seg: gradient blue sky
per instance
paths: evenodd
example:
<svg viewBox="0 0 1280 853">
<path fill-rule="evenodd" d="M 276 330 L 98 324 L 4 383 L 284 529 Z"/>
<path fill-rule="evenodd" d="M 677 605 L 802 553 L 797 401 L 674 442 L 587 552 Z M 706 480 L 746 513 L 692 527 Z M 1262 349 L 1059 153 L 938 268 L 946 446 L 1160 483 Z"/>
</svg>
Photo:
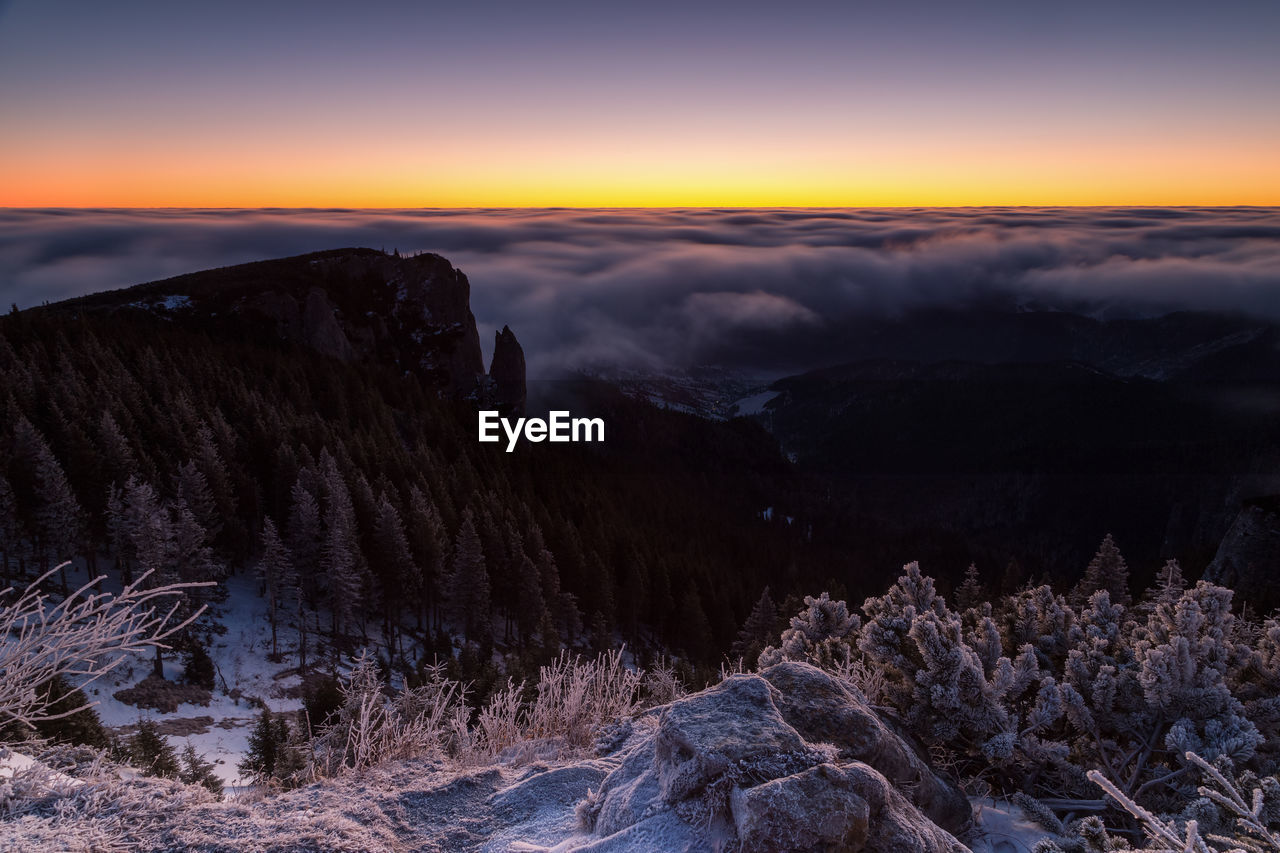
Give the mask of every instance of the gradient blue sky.
<svg viewBox="0 0 1280 853">
<path fill-rule="evenodd" d="M 0 3 L 0 206 L 130 206 L 855 205 L 1169 203 L 1280 203 L 1280 50 L 1280 2 L 876 3 L 582 3 L 232 2 L 201 4 L 124 0 L 108 3 L 44 1 Z"/>
</svg>

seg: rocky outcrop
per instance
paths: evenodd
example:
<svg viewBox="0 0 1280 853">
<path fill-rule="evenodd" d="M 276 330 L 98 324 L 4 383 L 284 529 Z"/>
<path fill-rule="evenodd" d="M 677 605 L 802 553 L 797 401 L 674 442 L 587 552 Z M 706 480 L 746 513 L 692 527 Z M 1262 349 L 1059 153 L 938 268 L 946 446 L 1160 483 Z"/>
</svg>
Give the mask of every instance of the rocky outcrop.
<svg viewBox="0 0 1280 853">
<path fill-rule="evenodd" d="M 1256 613 L 1266 613 L 1280 605 L 1280 590 L 1276 589 L 1275 579 L 1280 571 L 1280 497 L 1253 499 L 1245 505 L 1224 537 L 1215 556 L 1204 573 L 1204 579 L 1234 590 L 1236 603 L 1248 603 Z"/>
<path fill-rule="evenodd" d="M 267 797 L 214 802 L 203 788 L 152 777 L 123 781 L 115 775 L 61 785 L 45 776 L 22 779 L 22 791 L 33 790 L 37 805 L 0 813 L 0 837 L 20 850 L 90 848 L 103 837 L 119 838 L 129 849 L 214 851 L 319 849 L 337 851 L 415 850 L 436 853 L 873 853 L 969 853 L 954 835 L 969 825 L 968 806 L 953 786 L 933 774 L 913 747 L 885 724 L 855 691 L 807 664 L 783 663 L 756 675 L 734 675 L 717 685 L 618 723 L 602 734 L 596 758 L 525 762 L 514 757 L 478 768 L 430 758 L 394 762 Z M 1026 850 L 1002 838 L 980 850 Z M 97 761 L 85 762 L 84 773 L 100 773 Z"/>
<path fill-rule="evenodd" d="M 952 836 L 928 820 L 923 820 L 907 798 L 874 769 L 858 761 L 844 764 L 825 763 L 793 775 L 734 792 L 730 805 L 741 849 L 763 853 L 788 853 L 794 851 L 959 851 L 965 848 Z"/>
<path fill-rule="evenodd" d="M 402 257 L 368 249 L 341 249 L 206 271 L 67 301 L 53 310 L 88 311 L 150 311 L 170 321 L 180 320 L 242 336 L 274 335 L 342 361 L 378 361 L 415 373 L 440 392 L 462 397 L 476 395 L 485 376 L 478 331 L 470 305 L 470 285 L 466 276 L 437 254 Z"/>
<path fill-rule="evenodd" d="M 911 792 L 911 801 L 926 817 L 954 834 L 964 831 L 971 820 L 971 807 L 965 795 L 954 786 L 934 774 L 920 750 L 904 732 L 889 724 L 846 684 L 815 667 L 795 662 L 782 662 L 767 669 L 761 674 L 780 693 L 779 708 L 784 718 L 807 742 L 830 744 L 837 748 L 839 759 L 851 759 L 870 765 L 898 789 Z"/>
<path fill-rule="evenodd" d="M 881 721 L 860 697 L 820 670 L 804 664 L 786 662 L 757 675 L 736 675 L 712 688 L 669 704 L 636 723 L 618 755 L 619 764 L 580 808 L 585 827 L 597 838 L 692 837 L 697 842 L 680 849 L 713 849 L 732 843 L 751 851 L 906 851 L 959 853 L 966 848 L 950 833 L 963 831 L 971 823 L 968 802 L 957 788 L 935 775 L 912 746 Z M 627 850 L 644 848 L 622 843 L 608 849 Z"/>
<path fill-rule="evenodd" d="M 268 291 L 247 299 L 244 306 L 247 311 L 268 316 L 276 321 L 278 334 L 284 339 L 297 341 L 323 354 L 348 363 L 356 358 L 356 351 L 337 318 L 337 310 L 323 289 L 312 287 L 301 301 L 286 292 Z"/>
<path fill-rule="evenodd" d="M 493 387 L 494 402 L 504 414 L 520 415 L 524 413 L 527 396 L 525 357 L 522 348 L 510 328 L 504 325 L 503 329 L 496 333 L 494 351 L 489 374 Z"/>
</svg>

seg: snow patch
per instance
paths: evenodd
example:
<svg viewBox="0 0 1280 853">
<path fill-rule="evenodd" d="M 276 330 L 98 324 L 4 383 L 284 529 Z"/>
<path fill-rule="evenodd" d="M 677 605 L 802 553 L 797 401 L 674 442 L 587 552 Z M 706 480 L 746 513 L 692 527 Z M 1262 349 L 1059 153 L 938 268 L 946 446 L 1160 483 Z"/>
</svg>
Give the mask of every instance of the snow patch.
<svg viewBox="0 0 1280 853">
<path fill-rule="evenodd" d="M 735 411 L 738 416 L 751 416 L 765 413 L 767 404 L 780 396 L 779 391 L 767 390 L 738 400 L 730 405 L 730 411 Z"/>
</svg>

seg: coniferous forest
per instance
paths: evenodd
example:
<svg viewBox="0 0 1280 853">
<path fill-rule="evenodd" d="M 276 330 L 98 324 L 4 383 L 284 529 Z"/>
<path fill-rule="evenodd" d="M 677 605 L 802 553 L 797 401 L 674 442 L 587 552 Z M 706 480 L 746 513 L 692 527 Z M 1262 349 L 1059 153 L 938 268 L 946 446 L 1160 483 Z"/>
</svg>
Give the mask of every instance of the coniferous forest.
<svg viewBox="0 0 1280 853">
<path fill-rule="evenodd" d="M 726 419 L 654 404 L 652 397 L 584 376 L 527 388 L 515 333 L 504 328 L 490 373 L 482 372 L 463 278 L 443 258 L 345 250 L 206 272 L 0 317 L 0 556 L 6 675 L 0 736 L 40 759 L 4 790 L 31 845 L 101 836 L 128 844 L 209 847 L 206 811 L 223 796 L 279 798 L 364 796 L 340 787 L 365 777 L 403 788 L 424 759 L 449 779 L 497 766 L 486 796 L 508 797 L 520 767 L 602 760 L 572 812 L 580 841 L 631 831 L 634 772 L 647 761 L 673 779 L 648 808 L 669 816 L 672 849 L 701 849 L 718 837 L 742 849 L 827 849 L 865 830 L 811 825 L 811 806 L 751 797 L 888 798 L 864 848 L 987 849 L 1005 831 L 1044 852 L 1122 849 L 1146 836 L 1214 850 L 1275 839 L 1280 634 L 1268 612 L 1266 499 L 1230 506 L 1230 489 L 1261 482 L 1273 436 L 1264 418 L 1213 420 L 1198 383 L 1144 383 L 1126 397 L 1169 411 L 1155 441 L 1136 444 L 1121 408 L 1091 425 L 1074 449 L 1091 466 L 1119 448 L 1154 459 L 1199 459 L 1174 476 L 1097 478 L 1118 493 L 1038 527 L 1027 520 L 1070 503 L 1081 485 L 1046 448 L 1062 442 L 1062 424 L 1049 417 L 1016 430 L 1025 458 L 970 487 L 971 507 L 956 501 L 971 470 L 929 458 L 979 459 L 1010 438 L 1000 419 L 1016 390 L 1024 412 L 1095 394 L 1094 380 L 1054 382 L 1061 367 L 1021 368 L 1010 385 L 981 370 L 924 379 L 883 362 L 775 382 L 770 412 Z M 1132 565 L 1111 533 L 1090 531 L 1098 510 L 1190 484 L 1228 504 L 1192 517 L 1169 515 L 1164 544 Z M 50 790 L 99 778 L 103 761 L 179 786 L 167 797 L 191 818 L 166 829 L 126 826 L 138 792 L 108 785 L 81 818 L 52 817 Z M 604 444 L 478 443 L 476 409 L 495 403 L 514 413 L 570 405 L 609 424 Z M 932 439 L 966 387 L 985 397 L 992 426 Z M 182 737 L 214 731 L 218 714 L 245 734 L 234 770 Z M 446 834 L 413 836 L 414 848 L 451 849 L 525 826 L 483 809 L 482 828 L 466 843 Z M 314 829 L 346 850 L 379 847 L 379 805 L 355 827 Z M 290 849 L 288 822 L 237 827 L 236 843 Z M 427 818 L 456 807 L 447 786 L 422 790 Z M 1114 518 L 1129 533 L 1153 517 L 1146 502 Z M 933 411 L 934 430 L 900 422 L 904 412 Z M 1063 554 L 1036 560 L 1065 535 L 1079 539 Z M 914 486 L 921 510 L 901 510 L 902 490 Z M 719 714 L 733 735 L 715 742 Z M 413 327 L 405 304 L 430 321 Z"/>
</svg>

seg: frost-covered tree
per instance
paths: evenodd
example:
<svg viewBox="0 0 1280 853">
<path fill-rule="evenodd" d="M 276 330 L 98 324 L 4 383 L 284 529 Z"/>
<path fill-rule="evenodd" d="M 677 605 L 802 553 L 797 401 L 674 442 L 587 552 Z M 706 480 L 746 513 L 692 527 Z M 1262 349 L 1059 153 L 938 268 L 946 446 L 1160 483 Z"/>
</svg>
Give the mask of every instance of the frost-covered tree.
<svg viewBox="0 0 1280 853">
<path fill-rule="evenodd" d="M 978 607 L 986 598 L 985 592 L 982 585 L 978 568 L 975 563 L 971 563 L 966 571 L 965 580 L 957 589 L 955 594 L 956 608 L 962 612 Z"/>
<path fill-rule="evenodd" d="M 108 482 L 123 483 L 128 477 L 137 473 L 137 460 L 129 441 L 109 410 L 104 410 L 99 420 L 98 429 L 98 444 Z"/>
<path fill-rule="evenodd" d="M 180 466 L 174 480 L 174 493 L 177 499 L 185 504 L 207 533 L 209 540 L 216 539 L 222 528 L 222 524 L 217 505 L 206 476 L 197 466 L 194 460 L 189 460 Z"/>
<path fill-rule="evenodd" d="M 1237 653 L 1233 642 L 1235 617 L 1231 612 L 1232 591 L 1203 581 L 1183 593 L 1176 603 L 1159 604 L 1135 639 L 1134 654 L 1138 678 L 1149 713 L 1169 727 L 1163 745 L 1177 755 L 1190 751 L 1212 761 L 1225 757 L 1238 764 L 1248 760 L 1263 739 L 1254 724 L 1245 716 L 1242 704 L 1233 696 L 1227 681 L 1228 672 Z"/>
<path fill-rule="evenodd" d="M 777 606 L 770 593 L 770 588 L 766 586 L 741 628 L 730 650 L 730 654 L 733 659 L 741 659 L 746 667 L 755 666 L 761 654 L 771 641 L 775 633 L 778 620 Z"/>
<path fill-rule="evenodd" d="M 25 417 L 20 417 L 14 427 L 14 451 L 19 467 L 24 470 L 31 486 L 34 505 L 31 521 L 36 542 L 36 552 L 42 572 L 48 568 L 51 560 L 71 557 L 73 549 L 79 538 L 83 517 L 83 512 L 64 471 L 43 436 Z M 67 584 L 64 572 L 62 579 L 64 592 Z"/>
<path fill-rule="evenodd" d="M 267 598 L 268 614 L 272 637 L 272 657 L 278 656 L 277 627 L 281 608 L 296 588 L 297 580 L 291 555 L 281 539 L 275 523 L 267 516 L 264 520 L 261 536 L 262 553 L 258 563 L 257 573 Z"/>
<path fill-rule="evenodd" d="M 319 506 L 314 493 L 304 485 L 304 477 L 302 472 L 291 488 L 291 502 L 287 541 L 298 576 L 299 585 L 312 606 L 316 606 L 318 595 L 318 583 L 321 573 L 321 559 L 323 536 L 323 528 Z"/>
<path fill-rule="evenodd" d="M 190 785 L 199 785 L 204 787 L 217 797 L 221 796 L 224 787 L 221 779 L 215 774 L 213 765 L 196 752 L 194 745 L 188 742 L 179 756 L 180 767 L 178 773 L 179 779 L 184 783 Z"/>
<path fill-rule="evenodd" d="M 473 514 L 469 507 L 464 513 L 455 541 L 453 560 L 447 591 L 447 599 L 450 617 L 462 630 L 467 640 L 483 640 L 491 636 L 489 583 L 485 555 L 475 526 Z"/>
<path fill-rule="evenodd" d="M 325 473 L 327 496 L 324 517 L 325 530 L 321 554 L 321 562 L 327 584 L 329 603 L 333 618 L 332 627 L 335 640 L 343 629 L 350 626 L 363 598 L 363 586 L 359 564 L 360 558 L 355 513 L 348 490 L 340 473 L 330 458 L 330 464 Z"/>
<path fill-rule="evenodd" d="M 1126 562 L 1115 543 L 1112 535 L 1108 533 L 1101 542 L 1083 577 L 1072 592 L 1072 604 L 1078 606 L 1087 600 L 1093 593 L 1101 589 L 1107 589 L 1113 601 L 1126 606 L 1130 603 L 1129 572 Z"/>
<path fill-rule="evenodd" d="M 137 731 L 128 741 L 127 750 L 131 764 L 146 775 L 177 779 L 181 768 L 175 751 L 151 720 L 143 719 L 137 723 Z"/>
<path fill-rule="evenodd" d="M 21 527 L 18 517 L 16 499 L 12 488 L 7 478 L 0 474 L 0 583 L 6 583 L 10 575 L 11 559 L 18 550 L 21 536 Z"/>
<path fill-rule="evenodd" d="M 806 661 L 819 666 L 832 667 L 848 661 L 852 654 L 851 644 L 860 625 L 858 616 L 849 612 L 846 602 L 831 600 L 828 593 L 824 592 L 817 598 L 805 596 L 805 610 L 790 620 L 790 627 L 782 633 L 778 647 L 769 646 L 762 650 L 759 657 L 759 665 L 763 668 L 785 660 Z"/>
<path fill-rule="evenodd" d="M 448 534 L 438 509 L 425 492 L 415 484 L 410 491 L 407 533 L 417 572 L 410 580 L 416 615 L 419 628 L 423 628 L 438 603 L 438 591 L 448 569 L 450 546 Z"/>
</svg>

